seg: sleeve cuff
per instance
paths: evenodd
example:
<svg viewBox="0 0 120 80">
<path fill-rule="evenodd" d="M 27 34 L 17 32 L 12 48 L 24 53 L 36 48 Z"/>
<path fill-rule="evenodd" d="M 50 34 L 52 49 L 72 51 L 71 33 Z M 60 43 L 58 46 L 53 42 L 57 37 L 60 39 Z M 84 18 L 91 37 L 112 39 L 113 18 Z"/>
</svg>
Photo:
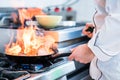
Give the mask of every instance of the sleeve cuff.
<svg viewBox="0 0 120 80">
<path fill-rule="evenodd" d="M 97 47 L 92 45 L 88 45 L 88 46 L 93 52 L 98 59 L 102 61 L 106 61 L 110 59 L 111 58 L 113 57 L 111 56 L 110 56 L 106 54 L 105 54 Z"/>
<path fill-rule="evenodd" d="M 96 40 L 98 34 L 94 34 L 96 35 L 88 42 L 88 46 L 92 51 L 97 58 L 102 61 L 106 61 L 110 59 L 111 57 L 112 59 L 112 56 L 105 54 L 99 47 L 94 45 L 95 44 L 95 40 Z"/>
</svg>

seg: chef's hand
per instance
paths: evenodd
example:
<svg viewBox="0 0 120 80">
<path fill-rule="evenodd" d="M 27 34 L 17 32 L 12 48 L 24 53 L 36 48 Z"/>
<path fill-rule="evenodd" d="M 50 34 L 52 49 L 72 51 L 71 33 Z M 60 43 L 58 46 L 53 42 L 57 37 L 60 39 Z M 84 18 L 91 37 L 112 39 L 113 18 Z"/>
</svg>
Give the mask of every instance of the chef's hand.
<svg viewBox="0 0 120 80">
<path fill-rule="evenodd" d="M 86 64 L 92 62 L 90 61 L 94 58 L 94 54 L 93 53 L 87 45 L 88 44 L 82 44 L 84 45 L 80 45 L 70 51 L 72 51 L 72 54 L 67 58 L 70 60 L 75 60 L 81 63 L 82 63 Z"/>
<path fill-rule="evenodd" d="M 83 28 L 82 33 L 90 38 L 94 35 L 93 34 L 94 27 L 93 23 L 86 23 L 86 26 Z"/>
</svg>

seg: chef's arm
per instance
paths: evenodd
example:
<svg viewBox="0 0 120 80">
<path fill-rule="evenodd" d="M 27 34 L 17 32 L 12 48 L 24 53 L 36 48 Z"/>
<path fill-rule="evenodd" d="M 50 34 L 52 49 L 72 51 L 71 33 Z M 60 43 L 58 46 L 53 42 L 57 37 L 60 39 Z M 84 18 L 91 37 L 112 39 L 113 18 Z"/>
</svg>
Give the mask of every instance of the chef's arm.
<svg viewBox="0 0 120 80">
<path fill-rule="evenodd" d="M 105 22 L 101 29 L 102 30 L 97 31 L 90 41 L 88 42 L 88 46 L 93 52 L 98 59 L 102 61 L 106 61 L 110 59 L 118 54 L 120 54 L 120 36 L 119 38 L 120 34 L 120 26 L 119 28 L 120 22 L 120 15 L 110 14 L 105 18 Z"/>
</svg>

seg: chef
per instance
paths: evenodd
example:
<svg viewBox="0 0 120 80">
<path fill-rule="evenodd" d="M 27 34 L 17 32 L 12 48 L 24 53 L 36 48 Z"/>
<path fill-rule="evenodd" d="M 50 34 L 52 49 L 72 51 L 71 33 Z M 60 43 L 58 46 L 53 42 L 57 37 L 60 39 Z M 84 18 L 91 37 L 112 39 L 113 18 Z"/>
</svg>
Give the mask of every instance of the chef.
<svg viewBox="0 0 120 80">
<path fill-rule="evenodd" d="M 95 13 L 93 21 L 94 23 L 93 25 L 95 26 L 94 31 L 92 36 L 90 32 L 86 32 L 86 30 L 84 29 L 88 28 L 89 23 L 83 30 L 83 33 L 89 37 L 91 37 L 90 41 L 86 44 L 80 45 L 71 50 L 72 52 L 72 53 L 69 57 L 70 60 L 74 60 L 73 59 L 80 62 L 81 63 L 91 63 L 90 66 L 90 75 L 92 79 L 97 80 L 120 80 L 120 36 L 119 38 L 120 34 L 120 0 L 95 0 L 96 6 L 96 13 Z"/>
</svg>

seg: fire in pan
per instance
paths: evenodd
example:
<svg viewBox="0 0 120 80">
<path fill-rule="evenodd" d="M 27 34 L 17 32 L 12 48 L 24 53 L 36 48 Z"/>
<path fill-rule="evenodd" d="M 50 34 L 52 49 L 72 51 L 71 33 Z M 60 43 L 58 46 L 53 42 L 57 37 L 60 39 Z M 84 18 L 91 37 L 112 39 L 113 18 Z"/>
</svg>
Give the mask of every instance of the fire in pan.
<svg viewBox="0 0 120 80">
<path fill-rule="evenodd" d="M 55 59 L 53 58 L 58 57 L 69 56 L 70 54 L 71 53 L 61 54 L 57 54 L 60 52 L 57 52 L 57 48 L 53 47 L 53 46 L 55 42 L 54 38 L 51 37 L 53 36 L 48 35 L 44 35 L 44 30 L 41 31 L 41 30 L 36 27 L 31 25 L 32 26 L 26 27 L 20 27 L 17 31 L 16 39 L 14 43 L 12 37 L 10 41 L 8 45 L 7 43 L 5 50 L 5 54 L 9 60 L 10 60 L 17 63 L 26 64 L 32 64 L 41 63 L 45 62 L 50 59 Z"/>
</svg>

